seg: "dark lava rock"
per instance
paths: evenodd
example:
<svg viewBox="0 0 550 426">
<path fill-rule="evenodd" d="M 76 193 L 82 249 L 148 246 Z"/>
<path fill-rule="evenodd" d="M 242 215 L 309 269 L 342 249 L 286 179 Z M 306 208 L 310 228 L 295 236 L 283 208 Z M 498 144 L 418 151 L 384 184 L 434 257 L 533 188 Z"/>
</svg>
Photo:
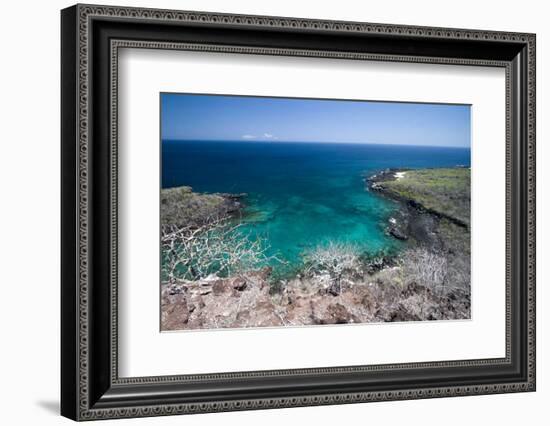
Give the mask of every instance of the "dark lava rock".
<svg viewBox="0 0 550 426">
<path fill-rule="evenodd" d="M 420 245 L 429 249 L 436 250 L 440 250 L 442 247 L 442 243 L 437 233 L 437 231 L 439 224 L 439 218 L 434 215 L 420 211 L 413 207 L 409 207 L 408 212 L 409 210 L 408 232 L 411 237 Z"/>
<path fill-rule="evenodd" d="M 406 240 L 408 239 L 408 235 L 406 234 L 401 230 L 398 227 L 392 226 L 388 229 L 388 233 L 395 238 L 401 240 Z"/>
</svg>

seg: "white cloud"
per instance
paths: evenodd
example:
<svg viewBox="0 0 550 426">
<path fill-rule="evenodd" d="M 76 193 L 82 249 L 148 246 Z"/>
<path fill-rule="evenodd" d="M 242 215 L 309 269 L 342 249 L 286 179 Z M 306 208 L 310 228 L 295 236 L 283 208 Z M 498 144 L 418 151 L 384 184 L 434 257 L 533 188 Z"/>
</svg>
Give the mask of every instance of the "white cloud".
<svg viewBox="0 0 550 426">
<path fill-rule="evenodd" d="M 242 139 L 251 140 L 255 140 L 253 139 L 259 140 L 263 139 L 264 140 L 278 140 L 278 137 L 270 133 L 264 133 L 259 136 L 248 134 L 246 134 L 242 135 Z"/>
</svg>

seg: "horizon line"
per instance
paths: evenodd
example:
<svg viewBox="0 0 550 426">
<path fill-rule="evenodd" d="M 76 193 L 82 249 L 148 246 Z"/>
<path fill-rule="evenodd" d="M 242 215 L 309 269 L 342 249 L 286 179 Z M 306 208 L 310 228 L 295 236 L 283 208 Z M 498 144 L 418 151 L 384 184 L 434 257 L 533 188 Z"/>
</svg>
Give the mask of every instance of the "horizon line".
<svg viewBox="0 0 550 426">
<path fill-rule="evenodd" d="M 339 144 L 346 145 L 365 145 L 388 146 L 397 146 L 420 147 L 445 148 L 466 148 L 471 149 L 471 145 L 466 146 L 458 145 L 426 145 L 395 143 L 358 142 L 349 142 L 347 141 L 343 142 L 321 141 L 305 141 L 275 140 L 259 140 L 251 139 L 247 140 L 243 139 L 189 139 L 167 138 L 161 138 L 161 142 L 167 141 L 188 142 L 222 142 L 220 143 L 238 142 L 246 144 L 251 143 L 280 144 L 280 143 L 293 144 L 331 144 L 335 145 Z"/>
</svg>

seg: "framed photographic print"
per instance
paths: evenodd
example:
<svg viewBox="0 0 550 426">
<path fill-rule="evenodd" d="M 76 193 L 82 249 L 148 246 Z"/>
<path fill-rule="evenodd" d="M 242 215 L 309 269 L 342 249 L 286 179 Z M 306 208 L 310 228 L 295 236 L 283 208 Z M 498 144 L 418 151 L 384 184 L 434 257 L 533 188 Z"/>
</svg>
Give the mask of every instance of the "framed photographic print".
<svg viewBox="0 0 550 426">
<path fill-rule="evenodd" d="M 76 420 L 84 420 L 530 391 L 535 391 L 535 36 L 531 34 L 84 5 L 76 5 L 61 12 L 62 40 L 62 414 Z"/>
</svg>

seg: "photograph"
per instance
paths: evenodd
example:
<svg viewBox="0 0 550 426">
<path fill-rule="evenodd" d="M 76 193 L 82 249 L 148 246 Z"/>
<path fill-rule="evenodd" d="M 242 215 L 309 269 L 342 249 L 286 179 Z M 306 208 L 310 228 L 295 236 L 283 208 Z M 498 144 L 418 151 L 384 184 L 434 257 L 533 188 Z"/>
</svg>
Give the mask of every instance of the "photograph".
<svg viewBox="0 0 550 426">
<path fill-rule="evenodd" d="M 58 259 L 49 265 L 59 274 L 60 292 L 43 285 L 48 296 L 27 299 L 61 312 L 54 320 L 59 344 L 40 367 L 52 377 L 47 380 L 25 365 L 40 386 L 53 382 L 62 416 L 77 421 L 216 413 L 202 418 L 251 416 L 253 425 L 276 409 L 341 405 L 327 424 L 344 421 L 349 404 L 386 402 L 368 409 L 383 423 L 399 404 L 405 411 L 403 421 L 426 424 L 426 403 L 441 406 L 431 417 L 442 418 L 468 399 L 459 424 L 475 423 L 479 409 L 497 413 L 496 421 L 535 419 L 541 401 L 536 339 L 548 321 L 537 321 L 537 242 L 550 240 L 537 237 L 537 188 L 545 188 L 536 171 L 537 106 L 537 75 L 545 75 L 537 50 L 549 33 L 540 12 L 532 20 L 519 16 L 528 6 L 499 11 L 455 7 L 451 18 L 436 7 L 374 7 L 349 9 L 340 2 L 325 11 L 293 2 L 294 8 L 228 6 L 222 2 L 202 10 L 163 9 L 163 4 L 125 6 L 84 4 L 62 5 L 60 26 L 42 16 L 33 24 L 56 42 L 51 54 L 40 42 L 33 63 L 61 56 L 49 73 L 58 84 L 31 84 L 35 99 L 61 103 L 59 108 L 40 108 L 32 127 L 25 113 L 7 141 L 36 141 L 36 149 L 20 143 L 7 143 L 23 153 L 5 156 L 15 165 L 11 175 L 28 177 L 26 186 L 16 179 L 4 179 L 19 193 L 36 186 L 42 165 L 57 175 L 12 210 L 36 216 L 36 205 L 56 206 L 54 227 L 44 223 L 39 230 L 56 231 L 56 236 L 34 239 L 53 255 L 52 240 L 59 239 Z M 8 283 L 26 283 L 21 271 L 29 271 L 28 239 L 22 238 L 21 228 L 6 220 L 17 241 L 12 250 L 22 262 Z M 24 348 L 30 352 L 57 339 L 41 332 Z M 17 83 L 12 110 L 27 111 L 30 97 L 22 97 Z M 60 150 L 44 144 L 47 126 L 60 135 Z M 523 407 L 501 403 L 522 392 Z M 32 307 L 29 323 L 35 327 L 42 308 Z M 54 188 L 60 203 L 52 203 L 44 188 Z M 13 303 L 13 318 L 21 318 L 21 304 Z M 21 285 L 14 285 L 16 295 L 5 300 L 20 301 Z M 39 404 L 51 407 L 55 399 L 44 397 Z M 19 405 L 13 415 L 30 412 Z"/>
<path fill-rule="evenodd" d="M 373 100 L 323 99 L 162 92 L 160 96 L 160 141 L 161 163 L 160 213 L 160 331 L 228 329 L 420 321 L 470 320 L 471 316 L 470 204 L 471 182 L 471 105 Z"/>
</svg>

